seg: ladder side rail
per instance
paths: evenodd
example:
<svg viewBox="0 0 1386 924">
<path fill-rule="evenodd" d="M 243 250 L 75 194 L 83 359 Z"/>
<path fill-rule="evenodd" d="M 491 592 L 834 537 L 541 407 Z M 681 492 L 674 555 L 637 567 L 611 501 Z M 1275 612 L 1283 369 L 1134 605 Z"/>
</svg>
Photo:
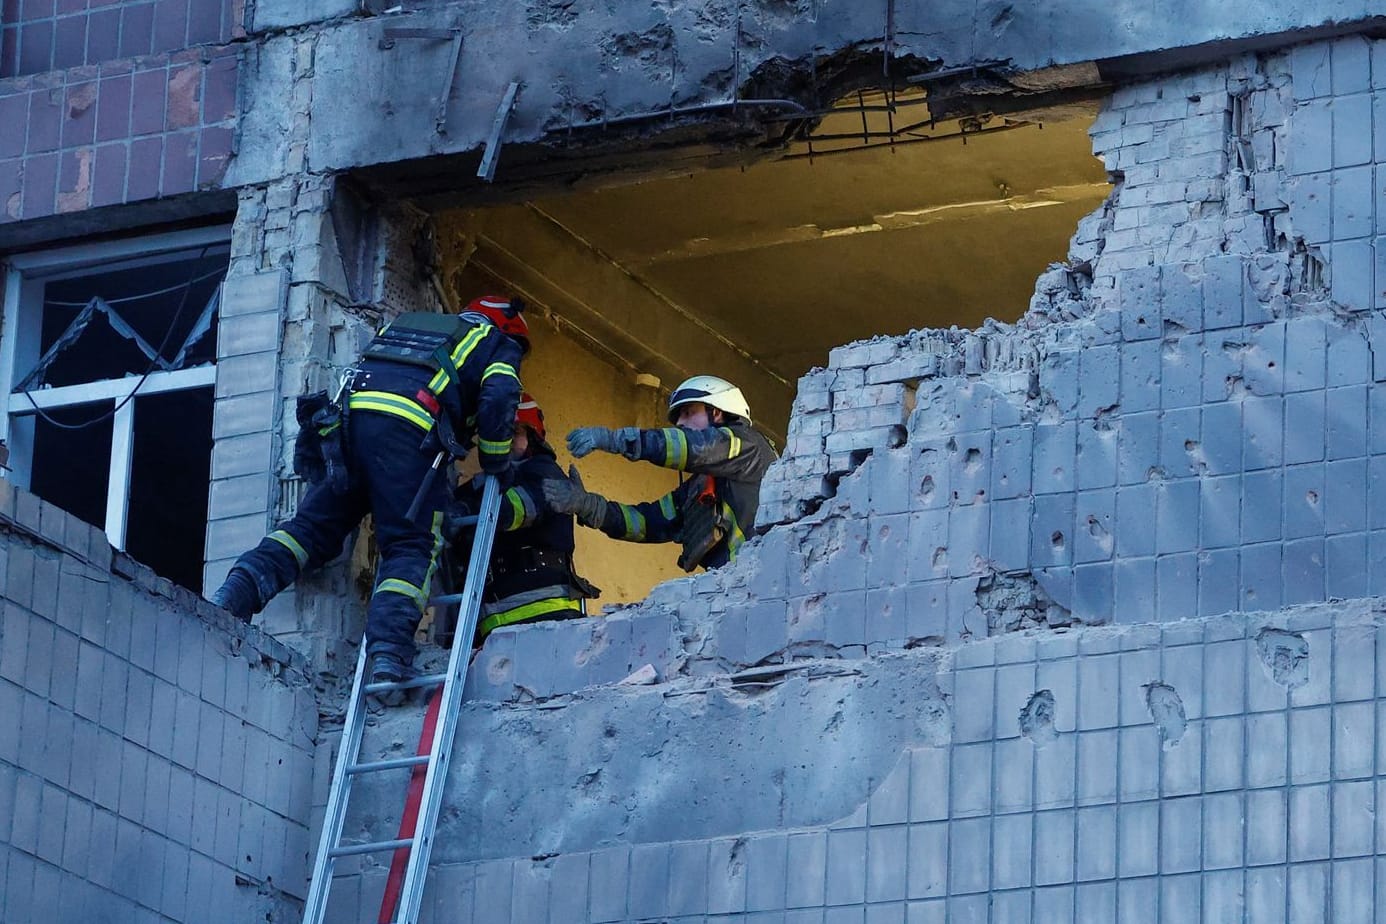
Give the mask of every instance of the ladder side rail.
<svg viewBox="0 0 1386 924">
<path fill-rule="evenodd" d="M 468 567 L 463 599 L 449 661 L 448 674 L 442 693 L 441 724 L 434 738 L 422 795 L 420 812 L 404 882 L 397 924 L 417 924 L 436 825 L 449 766 L 471 652 L 471 641 L 476 631 L 482 594 L 499 517 L 501 493 L 496 477 L 486 476 L 478 522 Z"/>
<path fill-rule="evenodd" d="M 308 897 L 305 902 L 303 924 L 321 924 L 325 916 L 335 860 L 332 854 L 339 842 L 344 825 L 352 778 L 346 771 L 359 757 L 364 727 L 364 717 L 362 689 L 367 659 L 366 641 L 363 635 L 360 645 L 350 701 L 347 708 L 342 735 L 333 771 L 333 776 L 314 865 Z"/>
</svg>

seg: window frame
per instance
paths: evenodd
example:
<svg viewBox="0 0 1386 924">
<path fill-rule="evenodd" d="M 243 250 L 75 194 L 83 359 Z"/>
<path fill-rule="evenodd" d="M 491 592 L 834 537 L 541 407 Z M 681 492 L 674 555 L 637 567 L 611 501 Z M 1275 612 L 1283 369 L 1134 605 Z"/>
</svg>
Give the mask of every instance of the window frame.
<svg viewBox="0 0 1386 924">
<path fill-rule="evenodd" d="M 8 255 L 4 259 L 4 302 L 0 309 L 0 439 L 10 447 L 10 480 L 21 488 L 29 488 L 33 445 L 11 439 L 14 417 L 33 417 L 39 408 L 45 411 L 109 402 L 118 404 L 131 396 L 138 385 L 140 396 L 216 385 L 216 363 L 176 370 L 155 370 L 142 380 L 137 375 L 30 391 L 28 407 L 12 400 L 21 326 L 33 320 L 22 315 L 37 311 L 25 298 L 34 284 L 106 264 L 161 256 L 205 246 L 230 245 L 232 226 L 221 225 Z M 132 398 L 113 415 L 104 531 L 113 548 L 124 550 L 126 540 L 136 402 Z"/>
</svg>

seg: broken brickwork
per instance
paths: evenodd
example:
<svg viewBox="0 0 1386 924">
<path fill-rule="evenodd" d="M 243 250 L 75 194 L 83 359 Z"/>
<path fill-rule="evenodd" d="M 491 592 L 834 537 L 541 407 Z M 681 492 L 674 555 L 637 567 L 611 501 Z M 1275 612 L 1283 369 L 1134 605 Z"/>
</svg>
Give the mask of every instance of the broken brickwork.
<svg viewBox="0 0 1386 924">
<path fill-rule="evenodd" d="M 102 531 L 0 481 L 0 802 L 0 919 L 10 922 L 117 920 L 134 922 L 295 921 L 300 914 L 310 859 L 309 826 L 317 706 L 303 658 L 110 548 Z"/>
<path fill-rule="evenodd" d="M 1364 115 L 1386 73 L 1384 45 L 1355 38 L 1251 57 L 1118 90 L 1094 126 L 1094 145 L 1114 177 L 1109 203 L 1079 226 L 1070 261 L 1045 274 L 1020 322 L 853 343 L 801 380 L 788 448 L 764 486 L 764 518 L 774 526 L 722 571 L 661 585 L 645 602 L 602 619 L 497 631 L 476 661 L 441 825 L 429 911 L 435 921 L 709 921 L 748 915 L 776 921 L 1084 921 L 1373 919 L 1380 613 L 1384 480 L 1373 476 L 1382 457 L 1376 236 L 1386 218 L 1360 185 L 1385 155 Z M 336 921 L 373 916 L 384 868 L 365 865 L 347 885 Z M 348 833 L 380 837 L 400 798 L 398 785 L 359 789 L 367 819 Z M 414 720 L 401 712 L 379 723 L 374 750 L 392 756 L 413 746 Z"/>
<path fill-rule="evenodd" d="M 320 390 L 335 392 L 342 370 L 354 363 L 375 329 L 394 312 L 432 303 L 433 292 L 417 282 L 411 246 L 423 216 L 408 207 L 370 209 L 331 179 L 311 174 L 243 190 L 232 236 L 231 263 L 221 301 L 214 434 L 205 584 L 217 587 L 237 556 L 259 542 L 271 525 L 292 515 L 306 485 L 293 471 L 292 451 L 297 431 L 295 404 L 298 396 Z M 358 560 L 339 562 L 308 576 L 274 599 L 256 624 L 308 654 L 311 663 L 331 672 L 353 659 L 345 640 L 358 638 L 364 624 L 363 602 L 371 584 L 366 553 Z"/>
</svg>

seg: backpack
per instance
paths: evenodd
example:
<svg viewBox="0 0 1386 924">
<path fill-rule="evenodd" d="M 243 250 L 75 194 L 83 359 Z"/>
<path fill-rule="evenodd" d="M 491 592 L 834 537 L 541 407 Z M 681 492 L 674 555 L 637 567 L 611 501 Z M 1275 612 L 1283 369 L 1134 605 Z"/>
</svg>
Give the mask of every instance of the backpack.
<svg viewBox="0 0 1386 924">
<path fill-rule="evenodd" d="M 435 373 L 442 369 L 450 381 L 456 381 L 457 372 L 452 360 L 452 353 L 468 332 L 476 327 L 475 320 L 464 315 L 442 314 L 427 312 L 405 312 L 382 328 L 363 352 L 362 359 L 385 360 L 423 367 Z"/>
</svg>

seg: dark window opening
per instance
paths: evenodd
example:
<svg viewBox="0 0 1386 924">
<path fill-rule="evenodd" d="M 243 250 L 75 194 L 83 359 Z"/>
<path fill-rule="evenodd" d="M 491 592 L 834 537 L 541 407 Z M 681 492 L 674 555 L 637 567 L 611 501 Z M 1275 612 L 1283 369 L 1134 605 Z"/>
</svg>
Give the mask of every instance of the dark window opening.
<svg viewBox="0 0 1386 924">
<path fill-rule="evenodd" d="M 196 592 L 201 590 L 212 442 L 213 402 L 220 290 L 227 271 L 229 247 L 219 228 L 149 238 L 147 249 L 134 241 L 22 256 L 15 261 L 20 304 L 5 343 L 10 365 L 0 364 L 7 377 L 8 433 L 15 482 L 89 523 L 103 527 L 110 542 L 161 575 Z"/>
<path fill-rule="evenodd" d="M 203 544 L 206 525 L 212 437 L 213 388 L 200 388 L 136 398 L 126 544 L 128 554 L 181 586 L 200 593 L 202 589 Z"/>
<path fill-rule="evenodd" d="M 227 268 L 225 254 L 194 256 L 147 265 L 100 271 L 50 282 L 45 285 L 39 352 L 44 357 L 67 334 L 69 341 L 51 358 L 41 377 L 42 384 L 60 386 L 146 373 L 148 369 L 184 368 L 211 362 L 215 359 L 216 312 L 212 300 Z M 67 333 L 94 299 L 101 303 L 81 331 Z"/>
<path fill-rule="evenodd" d="M 111 417 L 79 430 L 63 429 L 40 416 L 35 418 L 32 466 L 30 486 L 33 493 L 88 523 L 100 524 L 105 523 L 113 426 Z M 112 401 L 50 410 L 46 417 L 70 427 L 105 415 L 111 410 Z"/>
</svg>

